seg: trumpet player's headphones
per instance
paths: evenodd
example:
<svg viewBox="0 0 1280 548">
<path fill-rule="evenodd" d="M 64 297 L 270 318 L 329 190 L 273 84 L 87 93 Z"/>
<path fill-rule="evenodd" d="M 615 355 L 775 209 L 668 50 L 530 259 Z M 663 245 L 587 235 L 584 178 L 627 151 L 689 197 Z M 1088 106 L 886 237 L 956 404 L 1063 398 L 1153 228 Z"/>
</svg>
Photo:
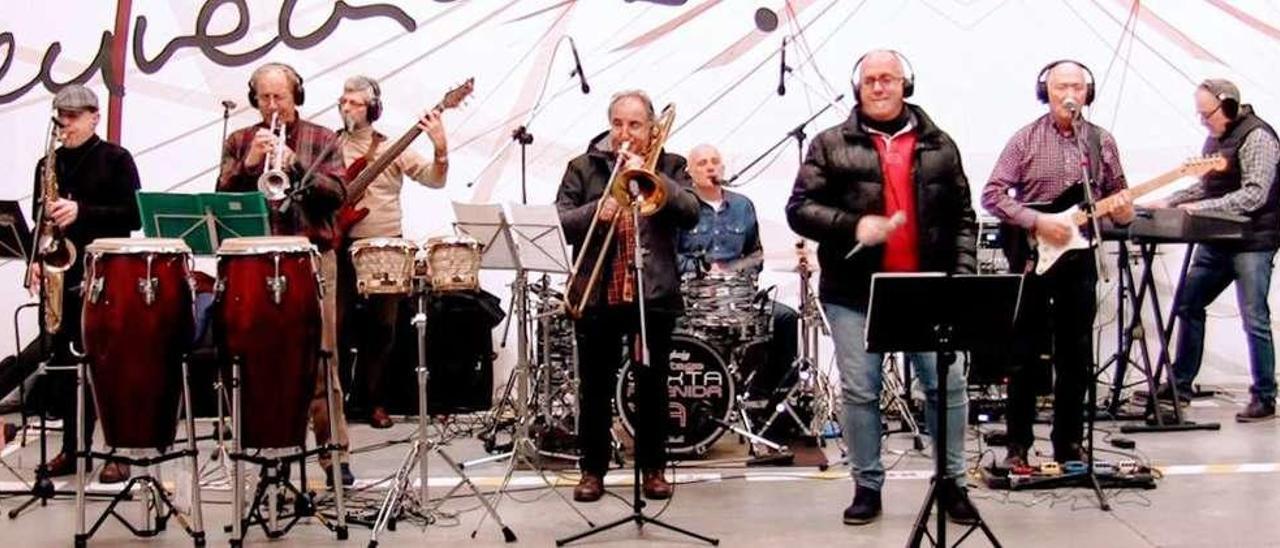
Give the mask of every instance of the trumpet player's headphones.
<svg viewBox="0 0 1280 548">
<path fill-rule="evenodd" d="M 259 76 L 269 70 L 279 70 L 285 73 L 292 85 L 291 91 L 295 105 L 302 106 L 305 101 L 305 91 L 303 85 L 303 79 L 297 71 L 287 64 L 274 62 L 265 64 L 254 71 L 248 83 L 248 101 L 250 105 L 256 109 L 259 105 L 256 95 L 255 82 Z"/>
<path fill-rule="evenodd" d="M 371 123 L 379 119 L 383 109 L 383 106 L 380 99 L 381 95 L 380 86 L 377 81 L 372 78 L 365 76 L 356 76 L 355 78 L 365 84 L 366 89 L 370 90 L 370 97 L 366 107 L 367 121 Z"/>
<path fill-rule="evenodd" d="M 860 97 L 861 80 L 859 70 L 867 56 L 878 51 L 886 51 L 895 56 L 909 73 L 908 75 L 904 76 L 903 85 L 903 97 L 908 98 L 912 96 L 915 88 L 915 72 L 913 67 L 909 60 L 902 54 L 896 50 L 876 50 L 867 53 L 858 58 L 852 70 L 852 83 L 856 98 Z"/>
<path fill-rule="evenodd" d="M 1048 104 L 1049 100 L 1048 87 L 1047 80 L 1051 71 L 1060 65 L 1065 64 L 1072 64 L 1081 68 L 1087 74 L 1086 91 L 1084 102 L 1085 107 L 1091 105 L 1095 97 L 1095 81 L 1094 76 L 1090 69 L 1082 63 L 1071 59 L 1061 59 L 1052 62 L 1044 66 L 1038 74 L 1035 89 L 1036 93 L 1036 97 L 1041 103 Z"/>
</svg>

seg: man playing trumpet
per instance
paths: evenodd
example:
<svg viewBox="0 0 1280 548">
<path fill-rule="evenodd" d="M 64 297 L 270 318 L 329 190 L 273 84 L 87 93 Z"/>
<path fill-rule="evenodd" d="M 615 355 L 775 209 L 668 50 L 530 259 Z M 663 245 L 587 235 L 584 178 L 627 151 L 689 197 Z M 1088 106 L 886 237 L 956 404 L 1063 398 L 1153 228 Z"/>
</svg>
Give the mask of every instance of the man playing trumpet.
<svg viewBox="0 0 1280 548">
<path fill-rule="evenodd" d="M 272 170 L 279 169 L 287 180 L 284 201 L 276 203 L 271 212 L 271 227 L 273 235 L 306 235 L 321 253 L 320 269 L 324 281 L 322 312 L 322 348 L 332 356 L 336 356 L 336 256 L 331 248 L 334 214 L 345 195 L 341 180 L 345 173 L 336 135 L 332 131 L 299 118 L 297 108 L 306 99 L 301 77 L 289 65 L 269 62 L 255 70 L 249 81 L 249 102 L 262 116 L 262 122 L 238 130 L 229 135 L 223 146 L 221 170 L 217 185 L 217 191 L 244 192 L 259 190 L 259 183 L 269 162 Z M 317 446 L 329 442 L 328 413 L 324 391 L 324 377 L 318 375 L 316 391 L 309 410 Z M 349 443 L 343 410 L 341 389 L 332 358 L 328 372 L 338 405 L 332 412 L 344 460 Z M 320 461 L 331 486 L 333 481 L 333 469 L 326 452 L 321 452 Z M 348 464 L 343 462 L 340 467 L 343 483 L 350 486 L 355 482 Z"/>
</svg>

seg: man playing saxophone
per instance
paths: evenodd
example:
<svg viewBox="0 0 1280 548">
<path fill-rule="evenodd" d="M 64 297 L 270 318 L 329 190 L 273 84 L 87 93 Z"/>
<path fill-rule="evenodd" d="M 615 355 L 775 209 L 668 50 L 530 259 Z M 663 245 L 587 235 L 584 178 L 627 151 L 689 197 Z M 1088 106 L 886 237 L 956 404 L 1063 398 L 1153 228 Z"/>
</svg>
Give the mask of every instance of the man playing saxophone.
<svg viewBox="0 0 1280 548">
<path fill-rule="evenodd" d="M 324 281 L 322 315 L 322 348 L 336 357 L 336 255 L 331 248 L 334 215 L 344 196 L 341 180 L 344 170 L 336 135 L 328 129 L 301 119 L 296 108 L 306 100 L 302 78 L 292 67 L 279 63 L 267 63 L 255 70 L 249 79 L 249 102 L 263 116 L 260 123 L 234 131 L 224 142 L 220 175 L 217 184 L 217 191 L 240 192 L 262 190 L 272 204 L 271 219 L 272 234 L 308 236 L 321 253 L 320 270 Z M 329 443 L 329 418 L 324 391 L 325 377 L 317 374 L 317 385 L 310 409 L 312 425 L 317 445 Z M 338 406 L 333 412 L 339 445 L 345 448 L 349 445 L 340 385 L 336 373 L 335 359 L 329 359 L 329 373 Z M 334 470 L 325 451 L 319 457 L 329 483 L 333 484 Z M 347 462 L 339 467 L 344 485 L 354 485 L 354 478 Z"/>
<path fill-rule="evenodd" d="M 664 477 L 667 409 L 667 382 L 673 326 L 683 307 L 675 252 L 678 230 L 692 228 L 698 222 L 698 206 L 689 181 L 684 157 L 661 151 L 662 142 L 655 142 L 656 115 L 651 100 L 642 91 L 623 91 L 612 97 L 608 112 L 610 130 L 594 138 L 585 152 L 569 162 L 555 200 L 563 228 L 576 256 L 582 255 L 592 232 L 613 223 L 614 242 L 605 249 L 597 283 L 580 297 L 581 313 L 576 325 L 580 356 L 579 442 L 582 477 L 574 491 L 575 501 L 594 502 L 603 496 L 603 478 L 609 463 L 612 416 L 610 409 L 624 336 L 634 340 L 639 327 L 637 304 L 644 299 L 650 368 L 636 367 L 638 399 L 636 466 L 644 469 L 643 490 L 647 498 L 662 499 L 671 496 L 671 487 Z M 645 168 L 650 158 L 656 180 L 653 193 L 665 192 L 665 201 L 656 212 L 639 219 L 639 239 L 648 252 L 643 257 L 643 297 L 639 293 L 633 264 L 636 239 L 632 210 L 610 193 L 612 174 L 619 168 Z M 581 262 L 588 275 L 595 263 L 595 259 Z"/>
<path fill-rule="evenodd" d="M 29 287 L 33 293 L 41 288 L 42 280 L 61 271 L 61 292 L 51 284 L 45 300 L 48 307 L 61 309 L 42 311 L 47 323 L 60 323 L 60 328 L 46 324 L 45 332 L 51 343 L 51 365 L 70 366 L 76 363 L 72 350 L 81 351 L 81 285 L 83 277 L 83 250 L 95 238 L 126 237 L 141 226 L 135 195 L 140 186 L 138 172 L 133 158 L 127 150 L 96 135 L 99 118 L 97 95 L 82 85 L 70 85 L 57 92 L 52 105 L 56 112 L 55 135 L 62 145 L 36 164 L 32 210 L 43 233 L 60 235 L 61 245 L 75 250 L 75 257 L 34 259 L 28 272 Z M 76 374 L 70 371 L 59 371 L 49 376 L 54 396 L 53 409 L 63 420 L 62 451 L 47 463 L 47 471 L 52 478 L 74 474 L 77 442 Z M 121 482 L 129 477 L 128 464 L 108 463 L 98 477 L 103 484 Z M 85 405 L 85 425 L 86 447 L 91 445 L 95 420 L 95 406 L 90 398 Z M 47 164 L 54 168 L 46 172 Z M 46 194 L 53 199 L 42 199 Z"/>
</svg>

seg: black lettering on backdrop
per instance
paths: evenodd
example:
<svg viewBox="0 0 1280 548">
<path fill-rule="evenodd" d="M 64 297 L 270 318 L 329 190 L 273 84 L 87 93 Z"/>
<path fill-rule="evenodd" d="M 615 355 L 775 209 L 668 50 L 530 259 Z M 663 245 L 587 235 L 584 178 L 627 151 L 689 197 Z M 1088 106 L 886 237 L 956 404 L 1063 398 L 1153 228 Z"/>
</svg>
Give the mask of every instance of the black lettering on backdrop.
<svg viewBox="0 0 1280 548">
<path fill-rule="evenodd" d="M 132 48 L 134 62 L 146 75 L 158 72 L 181 48 L 196 47 L 209 60 L 220 66 L 239 66 L 251 63 L 263 57 L 280 42 L 293 49 L 307 49 L 320 43 L 335 31 L 343 19 L 355 20 L 383 17 L 396 21 L 408 32 L 416 31 L 416 22 L 400 8 L 389 4 L 374 4 L 353 7 L 342 0 L 337 1 L 325 22 L 314 31 L 303 36 L 294 35 L 288 25 L 298 0 L 285 0 L 278 15 L 278 34 L 265 43 L 247 52 L 236 54 L 224 52 L 220 48 L 233 44 L 246 36 L 250 27 L 247 0 L 207 0 L 198 12 L 193 34 L 175 38 L 165 45 L 155 57 L 147 60 L 143 44 L 148 23 L 145 15 L 135 18 Z M 111 95 L 118 96 L 124 93 L 123 79 L 117 79 L 113 73 L 110 57 L 114 37 L 112 31 L 104 31 L 96 57 L 82 73 L 65 82 L 55 82 L 52 78 L 52 67 L 62 49 L 61 42 L 53 42 L 47 49 L 38 72 L 30 81 L 0 96 L 0 104 L 15 102 L 39 83 L 52 93 L 69 84 L 87 82 L 97 73 L 101 73 Z M 208 27 L 217 9 L 229 3 L 236 9 L 236 26 L 227 33 L 209 35 Z M 0 48 L 4 49 L 0 67 L 0 84 L 4 79 L 17 52 L 13 32 L 0 32 Z M 455 0 L 434 0 L 438 3 L 447 3 Z"/>
</svg>

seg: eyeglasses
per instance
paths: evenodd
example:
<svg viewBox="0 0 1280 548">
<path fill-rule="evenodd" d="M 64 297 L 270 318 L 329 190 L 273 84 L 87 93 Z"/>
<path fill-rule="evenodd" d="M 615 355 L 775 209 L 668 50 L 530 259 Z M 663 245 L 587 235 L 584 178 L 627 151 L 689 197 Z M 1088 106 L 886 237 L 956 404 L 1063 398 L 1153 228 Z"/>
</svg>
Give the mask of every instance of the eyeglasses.
<svg viewBox="0 0 1280 548">
<path fill-rule="evenodd" d="M 1208 122 L 1208 119 L 1213 118 L 1213 114 L 1217 114 L 1217 111 L 1222 110 L 1222 105 L 1220 101 L 1214 108 L 1206 113 L 1201 113 L 1201 111 L 1197 110 L 1196 113 L 1204 122 Z"/>
<path fill-rule="evenodd" d="M 877 84 L 878 84 L 882 87 L 887 88 L 904 80 L 903 77 L 885 74 L 877 77 L 872 76 L 863 78 L 860 86 L 870 88 Z"/>
<path fill-rule="evenodd" d="M 367 103 L 363 101 L 352 99 L 341 98 L 337 101 L 339 106 L 343 106 L 350 105 L 354 107 L 366 107 Z"/>
<path fill-rule="evenodd" d="M 258 93 L 255 97 L 258 104 L 263 105 L 272 104 L 281 105 L 288 96 L 287 94 L 268 94 Z"/>
</svg>

